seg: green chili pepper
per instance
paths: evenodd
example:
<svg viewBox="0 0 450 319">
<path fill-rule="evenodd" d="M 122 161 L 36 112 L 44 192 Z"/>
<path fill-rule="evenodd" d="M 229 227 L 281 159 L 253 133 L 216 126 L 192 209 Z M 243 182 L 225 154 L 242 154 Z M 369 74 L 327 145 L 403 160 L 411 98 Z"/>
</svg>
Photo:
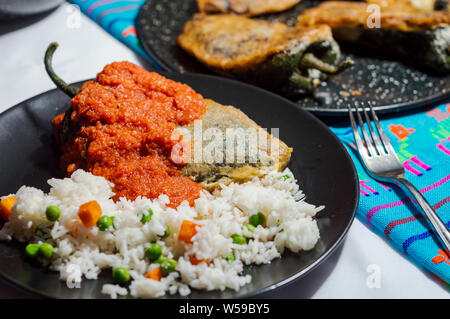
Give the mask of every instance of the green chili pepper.
<svg viewBox="0 0 450 319">
<path fill-rule="evenodd" d="M 44 64 L 47 72 L 50 78 L 57 87 L 67 95 L 72 98 L 78 94 L 82 90 L 79 88 L 68 84 L 55 74 L 52 64 L 53 55 L 58 46 L 58 42 L 52 42 L 48 47 L 45 54 L 44 60 Z"/>
<path fill-rule="evenodd" d="M 298 45 L 293 45 L 289 48 L 272 56 L 264 61 L 255 65 L 248 69 L 238 70 L 232 74 L 244 80 L 254 83 L 288 97 L 292 97 L 313 92 L 317 86 L 331 75 L 335 75 L 343 71 L 352 66 L 354 62 L 348 59 L 339 63 L 341 56 L 340 48 L 334 39 L 331 37 L 323 41 L 308 43 L 303 43 L 299 40 Z"/>
<path fill-rule="evenodd" d="M 58 46 L 58 42 L 52 42 L 48 47 L 45 53 L 44 59 L 44 63 L 46 71 L 50 78 L 56 86 L 59 89 L 71 98 L 75 97 L 79 93 L 81 92 L 81 89 L 75 86 L 68 84 L 55 74 L 52 64 L 53 55 L 55 51 Z M 62 144 L 67 140 L 70 133 L 73 129 L 73 125 L 71 119 L 71 117 L 73 110 L 71 106 L 65 113 L 63 120 L 59 126 L 58 135 Z"/>
</svg>

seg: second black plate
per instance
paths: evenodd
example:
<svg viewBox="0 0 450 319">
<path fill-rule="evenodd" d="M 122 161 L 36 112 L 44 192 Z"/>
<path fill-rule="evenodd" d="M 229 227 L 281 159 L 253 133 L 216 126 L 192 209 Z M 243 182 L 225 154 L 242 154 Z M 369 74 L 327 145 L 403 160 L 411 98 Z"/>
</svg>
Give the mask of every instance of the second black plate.
<svg viewBox="0 0 450 319">
<path fill-rule="evenodd" d="M 355 52 L 354 48 L 343 48 L 344 56 L 352 58 L 356 63 L 352 68 L 330 79 L 317 89 L 320 100 L 307 96 L 297 99 L 295 103 L 300 106 L 319 115 L 347 115 L 347 103 L 356 99 L 360 101 L 371 102 L 379 112 L 389 112 L 403 110 L 421 106 L 445 100 L 450 96 L 450 76 L 442 77 L 432 76 L 414 69 L 397 61 L 383 60 L 376 57 Z M 142 7 L 136 22 L 139 37 L 146 51 L 159 63 L 162 68 L 168 71 L 204 73 L 211 74 L 209 70 L 188 54 L 178 47 L 176 40 L 181 31 L 184 24 L 198 11 L 195 0 L 147 0 Z M 313 0 L 303 0 L 293 8 L 281 13 L 265 15 L 260 18 L 294 25 L 297 17 L 304 9 L 318 5 L 321 1 Z M 361 92 L 359 97 L 351 96 L 351 92 Z M 349 97 L 343 97 L 343 92 L 350 93 Z"/>
</svg>

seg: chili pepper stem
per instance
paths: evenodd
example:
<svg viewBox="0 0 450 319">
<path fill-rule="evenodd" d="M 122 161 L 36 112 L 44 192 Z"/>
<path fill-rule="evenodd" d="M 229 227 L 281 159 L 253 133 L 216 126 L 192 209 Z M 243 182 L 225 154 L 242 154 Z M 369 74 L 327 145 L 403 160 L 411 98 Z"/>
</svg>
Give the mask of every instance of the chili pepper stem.
<svg viewBox="0 0 450 319">
<path fill-rule="evenodd" d="M 49 45 L 45 53 L 44 62 L 47 73 L 55 85 L 62 91 L 67 95 L 72 98 L 78 94 L 82 90 L 79 88 L 68 84 L 58 76 L 56 74 L 53 69 L 52 62 L 53 55 L 55 51 L 58 46 L 58 42 L 53 42 L 49 44 Z"/>
<path fill-rule="evenodd" d="M 313 68 L 327 74 L 335 74 L 339 73 L 343 71 L 355 63 L 351 60 L 346 60 L 337 66 L 332 65 L 325 62 L 321 60 L 311 53 L 305 53 L 300 62 L 300 66 L 306 68 Z"/>
</svg>

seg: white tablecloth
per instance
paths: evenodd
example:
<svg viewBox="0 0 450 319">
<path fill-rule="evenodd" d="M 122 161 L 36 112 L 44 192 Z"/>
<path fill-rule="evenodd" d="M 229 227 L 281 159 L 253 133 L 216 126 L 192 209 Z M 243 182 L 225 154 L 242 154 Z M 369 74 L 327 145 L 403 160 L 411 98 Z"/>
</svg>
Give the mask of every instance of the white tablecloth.
<svg viewBox="0 0 450 319">
<path fill-rule="evenodd" d="M 115 61 L 128 60 L 146 67 L 148 63 L 115 39 L 86 17 L 81 15 L 78 26 L 77 18 L 66 4 L 36 21 L 0 23 L 0 113 L 23 100 L 55 87 L 46 74 L 42 62 L 45 49 L 50 42 L 58 40 L 60 47 L 54 55 L 54 68 L 61 77 L 70 83 L 91 78 L 106 64 Z M 413 265 L 406 257 L 393 249 L 388 242 L 373 233 L 359 221 L 355 220 L 342 246 L 327 260 L 306 277 L 286 287 L 278 289 L 265 296 L 272 298 L 449 298 L 449 291 L 427 273 Z M 0 298 L 6 298 L 31 296 L 0 281 Z M 379 273 L 379 281 L 372 279 Z"/>
</svg>

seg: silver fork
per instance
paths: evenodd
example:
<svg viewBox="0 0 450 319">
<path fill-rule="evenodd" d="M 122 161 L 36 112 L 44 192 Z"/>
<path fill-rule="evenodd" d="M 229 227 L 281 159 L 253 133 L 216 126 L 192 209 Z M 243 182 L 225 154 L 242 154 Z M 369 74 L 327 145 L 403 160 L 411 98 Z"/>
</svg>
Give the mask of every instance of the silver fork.
<svg viewBox="0 0 450 319">
<path fill-rule="evenodd" d="M 357 127 L 351 106 L 348 106 L 350 119 L 354 136 L 359 154 L 369 175 L 378 180 L 385 182 L 392 183 L 399 182 L 405 186 L 415 198 L 439 236 L 447 250 L 450 251 L 450 232 L 444 223 L 420 192 L 409 181 L 404 178 L 404 168 L 397 156 L 388 138 L 385 134 L 381 127 L 377 116 L 371 104 L 369 104 L 370 109 L 376 129 L 380 135 L 376 134 L 365 106 L 362 102 L 361 104 L 369 134 L 365 128 L 364 123 L 357 103 L 355 106 L 356 115 L 364 140 L 362 140 Z"/>
</svg>

